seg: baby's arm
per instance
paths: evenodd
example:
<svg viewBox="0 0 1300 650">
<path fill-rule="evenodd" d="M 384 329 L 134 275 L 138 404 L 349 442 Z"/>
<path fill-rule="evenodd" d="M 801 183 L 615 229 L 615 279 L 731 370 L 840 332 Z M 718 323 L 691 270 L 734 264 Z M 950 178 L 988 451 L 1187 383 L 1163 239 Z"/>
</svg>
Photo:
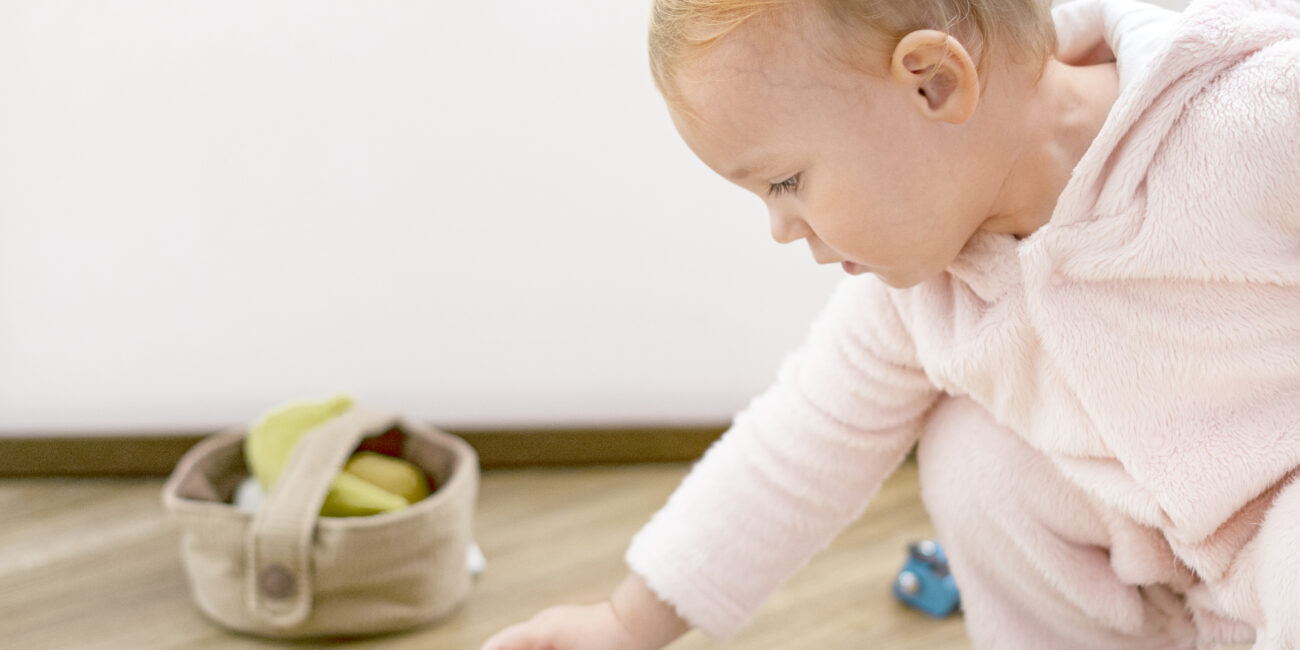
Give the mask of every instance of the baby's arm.
<svg viewBox="0 0 1300 650">
<path fill-rule="evenodd" d="M 688 631 L 689 627 L 668 605 L 659 600 L 636 574 L 629 574 L 618 587 L 609 601 L 585 606 L 563 606 L 548 608 L 526 622 L 510 627 L 494 636 L 483 645 L 482 650 L 650 650 L 663 647 Z"/>
<path fill-rule="evenodd" d="M 919 366 L 914 345 L 888 289 L 873 275 L 845 279 L 812 327 L 806 343 L 783 363 L 777 382 L 750 404 L 694 467 L 669 501 L 634 538 L 625 558 L 633 573 L 608 605 L 552 609 L 492 641 L 517 639 L 517 645 L 487 645 L 486 650 L 535 649 L 552 642 L 557 649 L 658 648 L 687 630 L 678 615 L 711 637 L 723 639 L 737 633 L 771 591 L 796 571 L 860 513 L 886 476 L 901 462 L 919 434 L 919 424 L 939 393 Z"/>
<path fill-rule="evenodd" d="M 634 538 L 626 555 L 627 565 L 694 627 L 716 639 L 727 639 L 740 631 L 769 595 L 803 566 L 861 513 L 886 477 L 901 463 L 917 438 L 924 418 L 939 392 L 922 369 L 906 320 L 916 308 L 914 301 L 896 297 L 875 275 L 845 278 L 812 326 L 803 345 L 784 360 L 776 382 L 738 414 L 731 428 L 703 455 L 664 506 Z M 933 300 L 947 300 L 946 280 L 940 280 Z"/>
</svg>

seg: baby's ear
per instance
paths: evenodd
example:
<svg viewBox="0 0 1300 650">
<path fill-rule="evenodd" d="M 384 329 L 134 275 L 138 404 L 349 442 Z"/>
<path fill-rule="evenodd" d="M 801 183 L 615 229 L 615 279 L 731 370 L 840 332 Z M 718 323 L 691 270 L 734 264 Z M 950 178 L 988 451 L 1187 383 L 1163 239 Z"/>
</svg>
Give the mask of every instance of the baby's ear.
<svg viewBox="0 0 1300 650">
<path fill-rule="evenodd" d="M 931 119 L 960 125 L 972 116 L 979 99 L 980 82 L 977 70 L 967 50 L 954 38 L 943 32 L 935 30 L 918 30 L 905 35 L 895 48 L 891 58 L 890 76 L 913 95 L 916 108 Z"/>
</svg>

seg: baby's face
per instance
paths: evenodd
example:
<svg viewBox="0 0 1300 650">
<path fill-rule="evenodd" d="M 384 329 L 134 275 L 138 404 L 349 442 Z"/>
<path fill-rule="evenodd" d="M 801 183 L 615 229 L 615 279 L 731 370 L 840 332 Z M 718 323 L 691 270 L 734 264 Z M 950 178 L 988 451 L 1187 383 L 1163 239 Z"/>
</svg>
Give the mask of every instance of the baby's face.
<svg viewBox="0 0 1300 650">
<path fill-rule="evenodd" d="M 761 197 L 768 209 L 773 238 L 782 244 L 805 240 L 818 264 L 841 264 L 849 274 L 875 273 L 889 285 L 900 288 L 915 285 L 945 270 L 988 215 L 996 190 L 994 179 L 969 155 L 956 151 L 948 136 L 955 125 L 935 122 L 916 111 L 915 90 L 889 78 L 889 54 L 869 63 L 867 72 L 847 68 L 806 43 L 816 35 L 802 33 L 766 34 L 743 26 L 681 71 L 678 81 L 686 110 L 672 110 L 675 125 L 688 146 L 708 166 L 733 183 Z"/>
</svg>

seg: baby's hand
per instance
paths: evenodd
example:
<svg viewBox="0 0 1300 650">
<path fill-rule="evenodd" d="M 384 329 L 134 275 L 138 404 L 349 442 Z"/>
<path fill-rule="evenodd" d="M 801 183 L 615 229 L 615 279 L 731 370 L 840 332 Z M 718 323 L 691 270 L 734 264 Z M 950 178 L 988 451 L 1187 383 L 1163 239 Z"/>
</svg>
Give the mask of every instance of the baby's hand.
<svg viewBox="0 0 1300 650">
<path fill-rule="evenodd" d="M 527 622 L 507 628 L 485 642 L 480 650 L 653 650 L 661 648 L 684 634 L 690 626 L 677 616 L 672 608 L 657 599 L 639 576 L 630 573 L 615 591 L 610 601 L 588 606 L 559 606 L 544 610 Z"/>
<path fill-rule="evenodd" d="M 615 614 L 611 603 L 605 602 L 587 606 L 559 606 L 544 610 L 526 622 L 512 626 L 493 636 L 482 646 L 481 650 L 647 650 L 650 646 L 634 638 Z"/>
</svg>

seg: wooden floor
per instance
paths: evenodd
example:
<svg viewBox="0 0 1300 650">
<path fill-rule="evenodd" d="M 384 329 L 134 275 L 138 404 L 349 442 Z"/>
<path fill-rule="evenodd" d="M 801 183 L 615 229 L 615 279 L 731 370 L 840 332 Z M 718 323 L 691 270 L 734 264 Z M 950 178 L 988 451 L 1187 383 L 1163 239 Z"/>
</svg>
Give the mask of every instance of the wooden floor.
<svg viewBox="0 0 1300 650">
<path fill-rule="evenodd" d="M 178 535 L 159 505 L 160 479 L 0 479 L 0 647 L 26 649 L 89 649 L 333 647 L 318 643 L 278 644 L 230 634 L 208 623 L 191 604 L 179 563 Z M 545 605 L 561 602 L 589 602 L 605 597 L 625 572 L 621 556 L 632 534 L 663 502 L 687 469 L 681 464 L 576 469 L 495 470 L 484 474 L 475 533 L 489 563 L 466 605 L 446 621 L 411 632 L 349 643 L 346 647 L 437 650 L 473 650 L 495 630 L 526 617 Z M 970 648 L 959 616 L 938 622 L 898 605 L 888 590 L 902 561 L 906 542 L 930 536 L 932 530 L 918 499 L 915 465 L 908 462 L 892 477 L 865 515 L 804 571 L 772 597 L 749 630 L 725 645 L 693 632 L 671 647 L 675 650 L 732 649 L 900 649 L 953 650 Z"/>
</svg>

